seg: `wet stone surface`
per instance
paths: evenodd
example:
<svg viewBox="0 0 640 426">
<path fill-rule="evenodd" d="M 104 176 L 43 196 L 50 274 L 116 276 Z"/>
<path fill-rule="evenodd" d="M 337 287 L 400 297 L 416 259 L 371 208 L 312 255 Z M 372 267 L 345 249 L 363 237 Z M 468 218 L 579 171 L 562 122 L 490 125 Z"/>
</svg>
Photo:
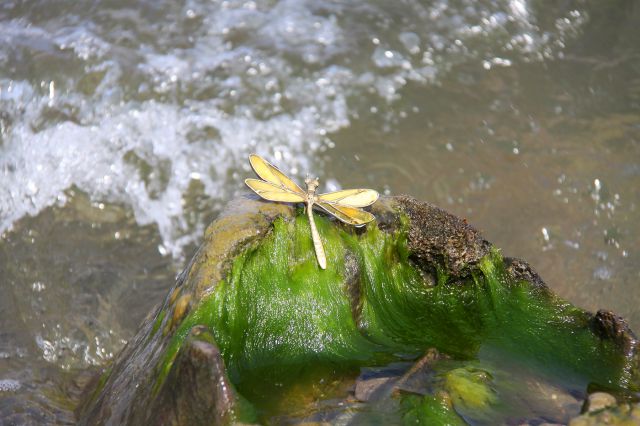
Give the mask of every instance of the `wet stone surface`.
<svg viewBox="0 0 640 426">
<path fill-rule="evenodd" d="M 506 259 L 505 263 L 473 227 L 441 210 L 405 197 L 387 197 L 373 206 L 373 212 L 381 212 L 378 225 L 363 232 L 320 218 L 319 228 L 327 243 L 328 269 L 318 274 L 305 216 L 286 206 L 245 198 L 233 202 L 222 216 L 207 229 L 204 242 L 158 310 L 152 314 L 102 378 L 78 412 L 82 424 L 102 424 L 117 418 L 128 424 L 156 421 L 172 424 L 204 424 L 213 412 L 219 421 L 298 423 L 315 422 L 427 421 L 480 424 L 566 422 L 579 413 L 588 381 L 617 380 L 621 393 L 638 386 L 635 336 L 622 320 L 610 313 L 589 314 L 558 300 L 524 261 Z M 550 366 L 562 373 L 557 379 L 548 373 Z M 582 358 L 595 350 L 592 361 Z"/>
</svg>

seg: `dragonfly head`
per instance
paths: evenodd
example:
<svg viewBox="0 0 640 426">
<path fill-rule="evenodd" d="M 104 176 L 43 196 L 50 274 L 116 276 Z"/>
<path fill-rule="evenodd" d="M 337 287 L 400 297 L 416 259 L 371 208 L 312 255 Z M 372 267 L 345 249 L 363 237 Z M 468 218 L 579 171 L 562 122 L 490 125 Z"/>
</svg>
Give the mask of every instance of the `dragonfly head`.
<svg viewBox="0 0 640 426">
<path fill-rule="evenodd" d="M 308 192 L 313 193 L 315 193 L 316 190 L 319 185 L 319 178 L 311 179 L 308 174 L 305 180 L 305 185 L 306 183 L 307 187 Z"/>
</svg>

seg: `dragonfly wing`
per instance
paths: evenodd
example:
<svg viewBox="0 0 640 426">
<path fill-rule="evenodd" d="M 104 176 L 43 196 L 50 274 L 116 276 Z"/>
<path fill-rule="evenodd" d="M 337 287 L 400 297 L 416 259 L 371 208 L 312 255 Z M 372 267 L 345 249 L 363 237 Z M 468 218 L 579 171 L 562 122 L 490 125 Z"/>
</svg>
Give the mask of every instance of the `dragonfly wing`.
<svg viewBox="0 0 640 426">
<path fill-rule="evenodd" d="M 277 186 L 285 188 L 292 192 L 305 194 L 306 192 L 301 189 L 298 185 L 276 167 L 271 164 L 256 154 L 251 154 L 249 158 L 251 166 L 257 175 L 264 180 Z"/>
<path fill-rule="evenodd" d="M 272 183 L 256 179 L 246 179 L 245 182 L 248 187 L 261 197 L 270 201 L 287 202 L 306 202 L 306 197 L 304 193 L 299 194 L 286 189 Z"/>
<path fill-rule="evenodd" d="M 364 225 L 369 222 L 373 221 L 376 218 L 370 213 L 355 207 L 346 206 L 319 201 L 316 204 L 330 214 L 334 216 L 343 222 L 351 225 L 360 226 Z"/>
<path fill-rule="evenodd" d="M 343 206 L 358 207 L 365 207 L 370 205 L 377 201 L 379 195 L 377 191 L 370 189 L 349 189 L 322 194 L 317 197 L 318 201 L 326 202 Z"/>
</svg>

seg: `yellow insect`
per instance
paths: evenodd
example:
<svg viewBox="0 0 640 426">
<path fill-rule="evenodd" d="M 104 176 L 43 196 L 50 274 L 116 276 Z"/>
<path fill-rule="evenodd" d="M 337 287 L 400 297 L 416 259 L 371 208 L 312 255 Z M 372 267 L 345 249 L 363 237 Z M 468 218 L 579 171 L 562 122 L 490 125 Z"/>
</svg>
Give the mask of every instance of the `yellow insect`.
<svg viewBox="0 0 640 426">
<path fill-rule="evenodd" d="M 374 189 L 349 189 L 316 195 L 316 190 L 319 184 L 319 178 L 311 179 L 307 176 L 305 180 L 307 191 L 303 190 L 280 170 L 256 154 L 252 154 L 249 158 L 252 167 L 255 172 L 262 180 L 256 179 L 246 179 L 245 182 L 248 187 L 261 197 L 267 200 L 281 202 L 305 203 L 310 225 L 316 256 L 320 267 L 326 270 L 326 257 L 322 243 L 314 221 L 312 210 L 315 204 L 345 223 L 356 226 L 362 226 L 376 218 L 370 213 L 360 209 L 372 204 L 378 199 L 379 195 Z"/>
</svg>

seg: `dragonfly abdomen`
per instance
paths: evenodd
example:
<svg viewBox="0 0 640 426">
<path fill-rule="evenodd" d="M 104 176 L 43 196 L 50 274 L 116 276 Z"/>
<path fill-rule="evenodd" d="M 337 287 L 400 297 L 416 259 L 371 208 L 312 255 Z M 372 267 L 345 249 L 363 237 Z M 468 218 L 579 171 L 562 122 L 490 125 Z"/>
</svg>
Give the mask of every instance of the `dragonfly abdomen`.
<svg viewBox="0 0 640 426">
<path fill-rule="evenodd" d="M 314 219 L 312 211 L 313 205 L 313 201 L 307 201 L 307 213 L 309 220 L 314 247 L 319 265 L 322 269 L 326 269 L 326 257 L 320 236 L 317 230 Z"/>
</svg>

